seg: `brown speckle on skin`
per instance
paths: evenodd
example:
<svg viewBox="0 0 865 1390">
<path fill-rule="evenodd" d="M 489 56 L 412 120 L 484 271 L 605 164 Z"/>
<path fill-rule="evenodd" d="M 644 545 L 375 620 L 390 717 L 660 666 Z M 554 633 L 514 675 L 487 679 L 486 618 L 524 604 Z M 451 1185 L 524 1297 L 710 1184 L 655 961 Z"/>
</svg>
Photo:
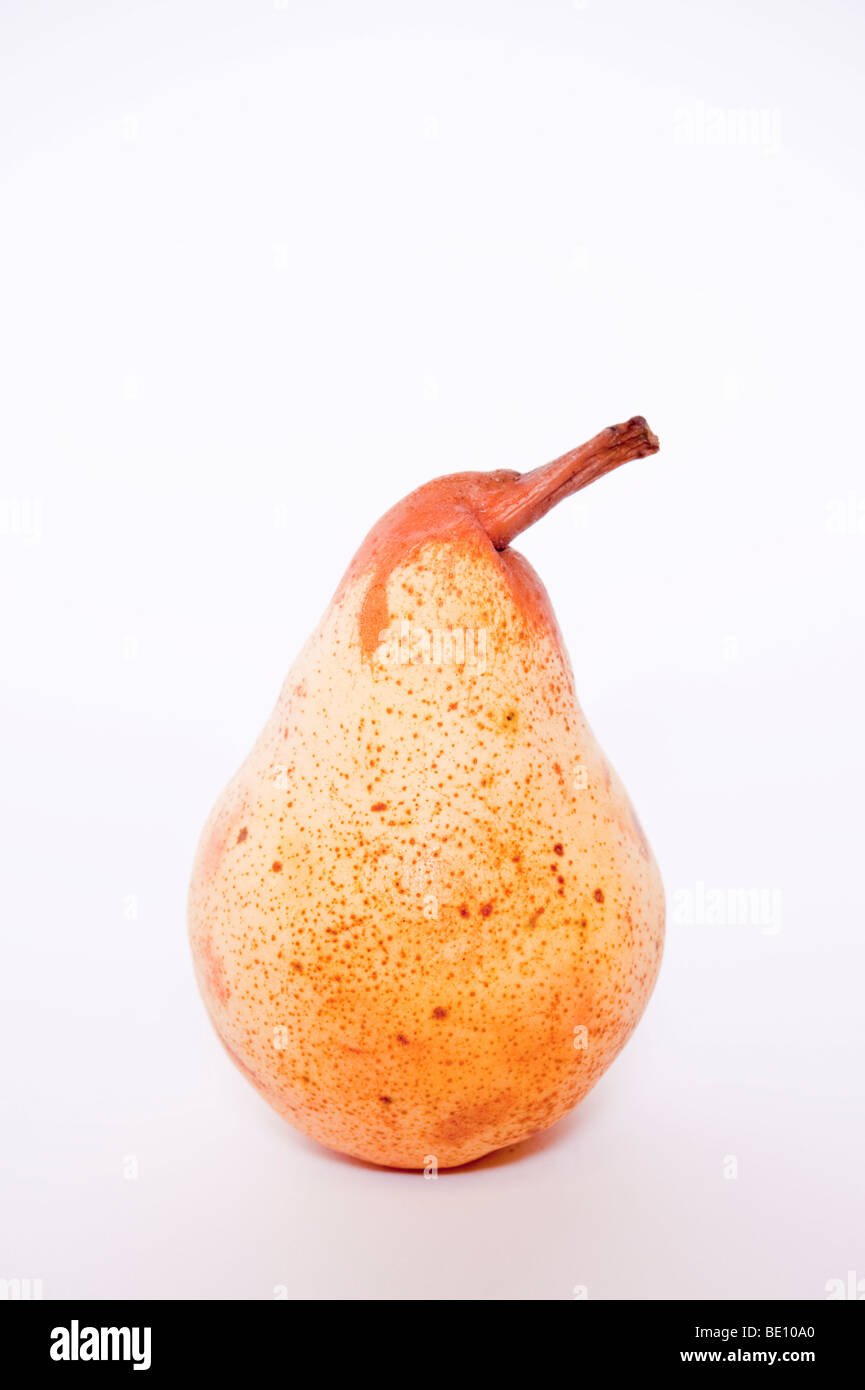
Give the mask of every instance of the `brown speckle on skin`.
<svg viewBox="0 0 865 1390">
<path fill-rule="evenodd" d="M 243 843 L 247 839 L 248 833 L 248 827 L 244 827 L 239 830 L 237 837 L 236 843 L 238 844 Z"/>
<path fill-rule="evenodd" d="M 507 1111 L 512 1094 L 508 1091 L 497 1097 L 468 1106 L 456 1107 L 435 1127 L 434 1142 L 447 1144 L 462 1141 L 484 1131 L 497 1122 Z"/>
<path fill-rule="evenodd" d="M 432 1010 L 432 1017 L 439 1020 L 444 1019 L 448 1016 L 448 1009 L 441 1006 L 437 1006 Z"/>
<path fill-rule="evenodd" d="M 557 842 L 553 847 L 554 849 L 554 853 L 558 856 L 562 856 L 564 853 L 564 849 L 561 843 Z"/>
<path fill-rule="evenodd" d="M 371 808 L 372 812 L 381 812 L 387 809 L 386 803 L 380 801 L 373 804 Z"/>
<path fill-rule="evenodd" d="M 274 860 L 271 866 L 271 871 L 275 873 L 281 872 L 283 867 L 282 862 L 278 860 Z"/>
<path fill-rule="evenodd" d="M 605 899 L 603 891 L 599 888 L 595 890 L 593 895 L 595 900 L 599 903 L 603 903 Z"/>
<path fill-rule="evenodd" d="M 490 916 L 493 910 L 493 903 L 487 903 L 481 906 L 480 911 L 481 915 L 486 918 Z"/>
<path fill-rule="evenodd" d="M 378 1098 L 383 1104 L 388 1105 L 392 1104 L 392 1099 L 390 1096 L 382 1095 Z"/>
<path fill-rule="evenodd" d="M 397 1035 L 397 1041 L 402 1045 L 407 1046 L 410 1040 L 403 1034 L 401 1033 Z"/>
</svg>

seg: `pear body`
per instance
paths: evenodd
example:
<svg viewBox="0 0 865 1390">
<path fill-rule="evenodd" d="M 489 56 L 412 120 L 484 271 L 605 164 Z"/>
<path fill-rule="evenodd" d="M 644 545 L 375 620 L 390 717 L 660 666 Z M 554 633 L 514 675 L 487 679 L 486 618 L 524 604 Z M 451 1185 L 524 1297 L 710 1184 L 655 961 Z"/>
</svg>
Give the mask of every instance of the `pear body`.
<svg viewBox="0 0 865 1390">
<path fill-rule="evenodd" d="M 213 809 L 199 844 L 190 890 L 189 928 L 198 981 L 214 1026 L 231 1057 L 271 1105 L 294 1126 L 329 1147 L 383 1165 L 413 1169 L 458 1166 L 548 1127 L 579 1102 L 622 1048 L 645 1007 L 659 967 L 664 929 L 664 893 L 655 861 L 620 781 L 604 757 L 577 703 L 571 669 L 547 596 L 529 563 L 509 548 L 496 549 L 479 518 L 487 491 L 514 476 L 489 474 L 438 480 L 393 509 L 367 538 L 318 628 L 292 667 L 264 733 Z"/>
</svg>

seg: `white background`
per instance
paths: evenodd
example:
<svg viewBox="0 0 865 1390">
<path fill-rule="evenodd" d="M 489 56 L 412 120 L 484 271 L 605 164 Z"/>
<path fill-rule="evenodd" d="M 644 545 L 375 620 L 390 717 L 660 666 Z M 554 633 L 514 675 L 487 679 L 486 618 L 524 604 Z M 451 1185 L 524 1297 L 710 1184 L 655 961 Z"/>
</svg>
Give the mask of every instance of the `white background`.
<svg viewBox="0 0 865 1390">
<path fill-rule="evenodd" d="M 854 0 L 688 3 L 684 0 L 439 0 L 434 4 L 221 0 L 119 3 L 18 0 L 0 18 L 0 423 L 3 625 L 2 763 L 4 1124 L 0 1278 L 41 1278 L 45 1297 L 317 1297 L 571 1299 L 576 1285 L 594 1298 L 824 1298 L 828 1279 L 865 1278 L 863 1210 L 863 570 L 861 61 L 864 19 Z M 526 1146 L 432 1181 L 345 1161 L 292 1132 L 228 1064 L 210 1030 L 192 978 L 184 921 L 189 866 L 207 810 L 264 723 L 286 672 L 366 530 L 397 498 L 435 474 L 468 468 L 529 468 L 638 411 L 661 436 L 662 450 L 571 500 L 518 543 L 547 583 L 570 649 L 583 706 L 636 803 L 664 875 L 670 909 L 667 955 L 651 1006 L 629 1047 L 577 1113 Z M 776 924 L 706 925 L 682 920 L 696 887 L 780 893 Z"/>
</svg>

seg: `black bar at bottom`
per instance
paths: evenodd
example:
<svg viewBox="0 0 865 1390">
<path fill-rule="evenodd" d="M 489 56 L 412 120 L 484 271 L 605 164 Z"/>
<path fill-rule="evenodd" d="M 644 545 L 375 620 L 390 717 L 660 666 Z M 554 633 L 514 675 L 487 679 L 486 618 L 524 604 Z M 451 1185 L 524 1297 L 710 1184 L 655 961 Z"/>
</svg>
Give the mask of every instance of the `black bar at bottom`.
<svg viewBox="0 0 865 1390">
<path fill-rule="evenodd" d="M 401 1378 L 432 1375 L 439 1355 L 448 1363 L 451 1335 L 458 1335 L 460 1365 L 465 1375 L 472 1348 L 485 1377 L 489 1375 L 491 1354 L 519 1352 L 546 1360 L 537 1337 L 539 1313 L 509 1314 L 499 1329 L 494 1311 L 482 1314 L 474 1301 L 472 1320 L 461 1328 L 454 1304 L 446 1322 L 427 1311 L 413 1319 L 408 1306 L 402 1306 L 397 1327 L 364 1302 L 342 1304 L 337 1313 L 325 1308 L 315 1329 L 308 1309 L 289 1302 L 202 1302 L 64 1301 L 11 1301 L 0 1304 L 0 1328 L 6 1369 L 10 1347 L 20 1371 L 95 1375 L 108 1366 L 114 1375 L 138 1372 L 152 1376 L 212 1371 L 222 1377 L 282 1366 L 287 1374 L 297 1371 L 296 1353 L 320 1354 L 331 1379 L 341 1351 L 352 1374 L 369 1373 L 387 1344 L 397 1353 L 390 1335 L 398 1329 L 400 1346 L 414 1344 L 419 1357 L 413 1368 L 404 1364 Z M 555 1340 L 546 1348 L 570 1364 L 576 1377 L 591 1372 L 719 1366 L 728 1369 L 803 1367 L 825 1374 L 855 1366 L 864 1328 L 860 1309 L 829 1301 L 597 1302 L 575 1300 L 542 1316 Z M 324 1343 L 320 1333 L 332 1325 Z"/>
</svg>

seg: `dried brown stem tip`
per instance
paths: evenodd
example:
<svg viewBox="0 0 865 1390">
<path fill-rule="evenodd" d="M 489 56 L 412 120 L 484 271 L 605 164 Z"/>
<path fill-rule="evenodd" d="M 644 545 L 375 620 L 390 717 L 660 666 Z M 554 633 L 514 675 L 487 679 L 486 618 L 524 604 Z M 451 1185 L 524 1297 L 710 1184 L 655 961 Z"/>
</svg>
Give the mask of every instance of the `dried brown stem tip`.
<svg viewBox="0 0 865 1390">
<path fill-rule="evenodd" d="M 642 416 L 636 416 L 624 423 L 608 427 L 588 442 L 557 459 L 530 472 L 515 477 L 486 505 L 482 518 L 483 524 L 496 548 L 501 550 L 560 501 L 624 463 L 657 452 L 660 443 Z"/>
</svg>

